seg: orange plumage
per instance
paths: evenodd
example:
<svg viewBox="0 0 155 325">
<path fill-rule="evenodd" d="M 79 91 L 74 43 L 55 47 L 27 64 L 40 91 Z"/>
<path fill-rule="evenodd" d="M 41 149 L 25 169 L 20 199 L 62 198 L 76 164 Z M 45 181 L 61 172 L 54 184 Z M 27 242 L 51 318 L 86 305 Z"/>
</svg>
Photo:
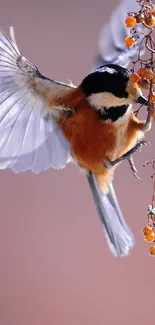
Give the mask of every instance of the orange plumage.
<svg viewBox="0 0 155 325">
<path fill-rule="evenodd" d="M 137 140 L 143 137 L 143 130 L 144 122 L 138 120 L 132 112 L 130 114 L 123 123 L 116 124 L 100 119 L 95 109 L 91 106 L 89 104 L 81 90 L 79 87 L 68 93 L 66 97 L 62 99 L 65 107 L 69 106 L 73 109 L 74 113 L 69 119 L 64 116 L 60 117 L 58 122 L 65 136 L 71 144 L 71 149 L 73 156 L 76 160 L 81 168 L 87 171 L 90 171 L 94 173 L 100 185 L 106 194 L 108 190 L 108 186 L 113 177 L 113 172 L 115 167 L 108 169 L 103 166 L 104 161 L 112 161 L 118 158 L 128 151 L 136 144 Z M 59 104 L 62 104 L 60 100 Z"/>
</svg>

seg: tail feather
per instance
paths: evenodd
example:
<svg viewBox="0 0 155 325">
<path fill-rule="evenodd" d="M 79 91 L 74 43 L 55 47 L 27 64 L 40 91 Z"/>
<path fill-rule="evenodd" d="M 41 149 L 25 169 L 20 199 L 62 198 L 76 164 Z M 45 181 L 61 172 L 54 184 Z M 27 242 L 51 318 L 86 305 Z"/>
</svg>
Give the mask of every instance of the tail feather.
<svg viewBox="0 0 155 325">
<path fill-rule="evenodd" d="M 115 193 L 112 183 L 109 187 L 109 192 L 106 196 L 99 186 L 96 179 L 94 174 L 88 171 L 87 177 L 91 190 L 96 207 L 99 216 L 101 220 L 102 226 L 104 232 L 110 249 L 115 256 L 127 256 L 134 245 L 135 241 L 133 236 L 124 219 L 119 206 Z"/>
</svg>

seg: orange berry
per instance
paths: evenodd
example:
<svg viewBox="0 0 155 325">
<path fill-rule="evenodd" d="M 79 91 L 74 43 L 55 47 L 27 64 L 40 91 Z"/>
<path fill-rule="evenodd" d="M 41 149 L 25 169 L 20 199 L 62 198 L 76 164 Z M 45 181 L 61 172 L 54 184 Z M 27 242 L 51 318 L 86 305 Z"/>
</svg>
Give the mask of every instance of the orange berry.
<svg viewBox="0 0 155 325">
<path fill-rule="evenodd" d="M 144 78 L 145 79 L 141 79 L 141 81 L 139 83 L 140 87 L 144 89 L 149 89 L 150 87 L 150 81 L 149 80 Z"/>
<path fill-rule="evenodd" d="M 137 73 L 140 77 L 145 78 L 149 80 L 151 80 L 154 76 L 154 74 L 152 70 L 151 69 L 141 68 L 137 71 Z"/>
<path fill-rule="evenodd" d="M 136 18 L 135 20 L 134 16 L 128 16 L 125 21 L 126 26 L 129 27 L 134 27 L 136 24 Z"/>
<path fill-rule="evenodd" d="M 137 73 L 140 77 L 144 78 L 145 76 L 146 69 L 144 68 L 140 68 L 137 72 Z"/>
<path fill-rule="evenodd" d="M 155 17 L 153 16 L 150 17 L 146 19 L 145 18 L 145 22 L 148 27 L 152 27 L 155 23 Z"/>
<path fill-rule="evenodd" d="M 153 70 L 147 69 L 146 68 L 145 74 L 145 78 L 151 80 L 152 79 L 154 75 L 152 71 Z"/>
<path fill-rule="evenodd" d="M 148 226 L 145 226 L 142 232 L 143 232 L 144 236 L 148 236 L 152 234 L 153 232 L 153 231 L 152 227 Z"/>
<path fill-rule="evenodd" d="M 155 256 L 155 246 L 151 246 L 149 251 L 150 253 L 150 255 Z"/>
<path fill-rule="evenodd" d="M 134 73 L 129 77 L 129 79 L 131 82 L 135 82 L 136 83 L 139 79 L 139 78 L 138 74 Z"/>
<path fill-rule="evenodd" d="M 144 237 L 147 242 L 153 242 L 155 239 L 155 234 L 153 233 L 148 236 L 146 236 Z"/>
<path fill-rule="evenodd" d="M 126 46 L 130 47 L 134 45 L 135 45 L 135 41 L 131 36 L 127 36 L 125 39 L 125 42 Z"/>
</svg>

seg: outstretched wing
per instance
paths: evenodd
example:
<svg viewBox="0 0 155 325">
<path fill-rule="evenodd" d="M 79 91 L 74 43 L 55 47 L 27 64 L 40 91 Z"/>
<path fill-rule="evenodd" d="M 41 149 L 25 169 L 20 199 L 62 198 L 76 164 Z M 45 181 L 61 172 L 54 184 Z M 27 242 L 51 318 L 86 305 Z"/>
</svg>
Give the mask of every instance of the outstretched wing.
<svg viewBox="0 0 155 325">
<path fill-rule="evenodd" d="M 127 35 L 129 35 L 129 28 L 127 28 L 125 24 L 125 20 L 127 16 L 127 13 L 132 12 L 137 12 L 141 8 L 139 4 L 134 0 L 122 0 L 115 10 L 112 13 L 111 18 L 108 24 L 103 25 L 100 36 L 99 43 L 99 50 L 100 54 L 96 57 L 93 63 L 93 69 L 97 68 L 97 67 L 102 65 L 111 63 L 126 67 L 127 67 L 137 54 L 137 52 L 143 36 L 144 35 L 140 34 L 140 38 L 136 41 L 136 46 L 129 48 L 125 45 L 124 40 Z M 145 31 L 145 27 L 141 24 L 137 24 L 134 29 L 139 33 L 143 33 Z M 145 53 L 144 52 L 144 46 L 141 47 L 141 54 Z"/>
<path fill-rule="evenodd" d="M 0 31 L 0 169 L 10 168 L 16 172 L 31 170 L 36 173 L 51 167 L 58 169 L 65 167 L 70 160 L 70 149 L 69 144 L 63 135 L 61 130 L 57 125 L 55 118 L 48 106 L 48 102 L 45 97 L 52 96 L 57 96 L 62 92 L 68 91 L 71 86 L 51 80 L 42 76 L 36 67 L 24 57 L 21 54 L 16 43 L 13 29 L 11 26 L 10 31 L 11 40 L 7 37 L 3 31 Z"/>
</svg>

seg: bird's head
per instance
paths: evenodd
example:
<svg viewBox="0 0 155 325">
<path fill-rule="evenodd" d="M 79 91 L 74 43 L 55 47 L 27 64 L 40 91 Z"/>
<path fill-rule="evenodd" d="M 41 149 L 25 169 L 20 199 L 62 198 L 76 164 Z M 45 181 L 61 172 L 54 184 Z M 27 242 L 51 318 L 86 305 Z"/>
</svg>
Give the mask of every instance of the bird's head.
<svg viewBox="0 0 155 325">
<path fill-rule="evenodd" d="M 147 100 L 143 96 L 141 90 L 136 83 L 130 81 L 129 78 L 131 73 L 128 69 L 112 64 L 108 64 L 110 65 L 105 65 L 98 68 L 96 70 L 85 77 L 81 84 L 81 88 L 88 100 L 90 105 L 91 105 L 97 110 L 98 110 L 104 107 L 108 108 L 113 107 L 120 107 L 124 105 L 128 105 L 132 103 L 137 103 L 147 105 Z"/>
</svg>

